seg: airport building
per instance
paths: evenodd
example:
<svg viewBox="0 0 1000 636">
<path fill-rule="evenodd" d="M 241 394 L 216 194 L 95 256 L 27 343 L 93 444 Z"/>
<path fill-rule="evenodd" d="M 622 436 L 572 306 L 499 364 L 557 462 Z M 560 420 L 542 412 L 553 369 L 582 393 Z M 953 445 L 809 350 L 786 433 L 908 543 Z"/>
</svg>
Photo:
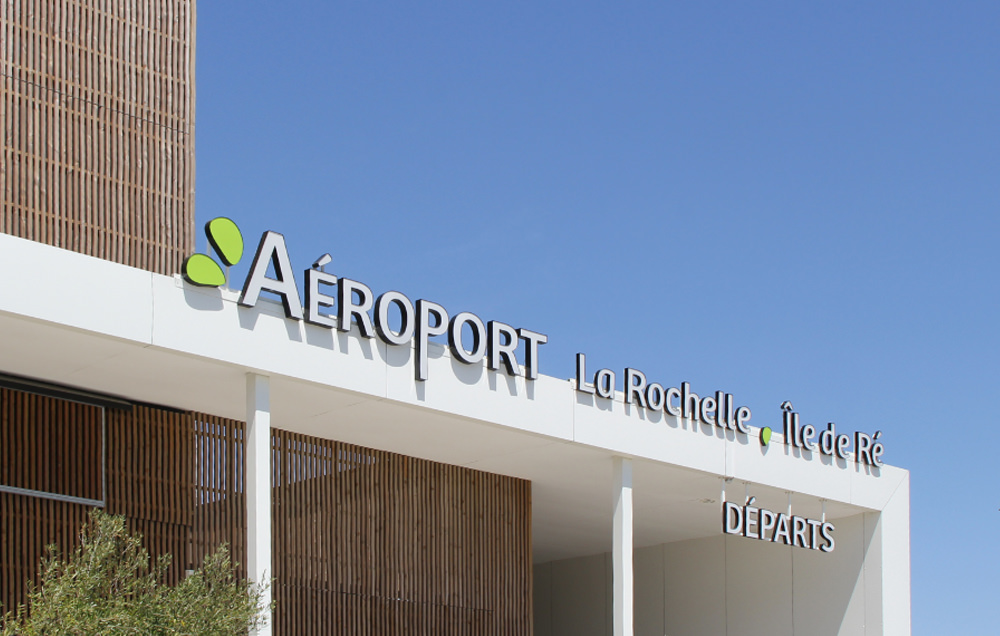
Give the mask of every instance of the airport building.
<svg viewBox="0 0 1000 636">
<path fill-rule="evenodd" d="M 260 236 L 243 236 L 234 222 L 217 218 L 206 225 L 211 250 L 195 255 L 194 184 L 194 0 L 27 0 L 0 3 L 3 133 L 0 313 L 0 602 L 21 602 L 47 543 L 72 548 L 79 528 L 94 507 L 125 516 L 154 556 L 173 554 L 169 578 L 179 580 L 221 542 L 228 542 L 245 575 L 270 583 L 275 609 L 267 634 L 738 635 L 910 634 L 909 472 L 883 463 L 884 441 L 876 430 L 849 430 L 819 422 L 788 403 L 754 414 L 723 387 L 697 386 L 641 369 L 608 369 L 580 354 L 573 378 L 552 378 L 537 372 L 550 334 L 383 289 L 327 272 L 326 264 L 293 261 L 295 236 L 282 236 L 281 219 Z M 245 280 L 226 280 L 227 264 L 250 263 Z"/>
</svg>

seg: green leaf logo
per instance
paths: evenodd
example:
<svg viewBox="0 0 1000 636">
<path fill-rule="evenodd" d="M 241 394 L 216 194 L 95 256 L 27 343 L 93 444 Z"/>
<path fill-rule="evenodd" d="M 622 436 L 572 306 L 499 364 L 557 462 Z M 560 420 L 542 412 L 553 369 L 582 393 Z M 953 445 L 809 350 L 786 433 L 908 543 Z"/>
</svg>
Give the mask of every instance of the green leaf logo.
<svg viewBox="0 0 1000 636">
<path fill-rule="evenodd" d="M 760 430 L 760 440 L 762 445 L 766 446 L 769 444 L 772 434 L 772 429 L 769 427 L 765 427 Z"/>
<path fill-rule="evenodd" d="M 205 229 L 209 241 L 225 265 L 230 266 L 236 265 L 241 259 L 244 248 L 244 243 L 242 235 L 238 227 L 231 219 L 224 217 L 218 217 L 208 222 Z"/>
<path fill-rule="evenodd" d="M 244 243 L 242 235 L 238 227 L 231 219 L 224 217 L 218 217 L 208 222 L 204 228 L 210 244 L 226 267 L 236 265 L 242 257 L 244 249 Z M 185 260 L 182 266 L 182 276 L 190 283 L 197 286 L 210 287 L 219 287 L 226 283 L 228 277 L 220 265 L 207 255 L 196 253 Z"/>
<path fill-rule="evenodd" d="M 183 265 L 183 275 L 187 281 L 197 286 L 214 287 L 218 287 L 226 283 L 226 276 L 222 269 L 213 259 L 206 255 L 198 253 L 193 255 L 186 259 Z"/>
</svg>

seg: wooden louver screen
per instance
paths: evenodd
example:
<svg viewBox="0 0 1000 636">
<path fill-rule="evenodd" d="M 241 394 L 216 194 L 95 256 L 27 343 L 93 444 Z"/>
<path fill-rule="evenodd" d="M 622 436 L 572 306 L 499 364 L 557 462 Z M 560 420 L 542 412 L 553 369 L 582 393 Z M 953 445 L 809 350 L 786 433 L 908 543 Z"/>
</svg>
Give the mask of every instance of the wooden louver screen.
<svg viewBox="0 0 1000 636">
<path fill-rule="evenodd" d="M 277 430 L 273 435 L 274 529 L 276 633 L 285 634 L 497 634 L 531 634 L 531 603 L 530 482 L 526 481 Z"/>
<path fill-rule="evenodd" d="M 275 429 L 272 436 L 274 598 L 276 602 L 275 635 L 329 634 L 526 635 L 531 634 L 531 599 L 530 482 Z M 142 532 L 150 555 L 173 554 L 168 580 L 175 583 L 222 542 L 229 542 L 234 561 L 246 564 L 243 422 L 213 416 L 138 405 L 129 410 L 107 410 L 107 511 L 126 516 L 132 530 Z M 0 600 L 8 607 L 25 599 L 24 579 L 34 577 L 46 544 L 56 543 L 64 552 L 72 548 L 90 507 L 82 504 L 0 492 Z M 74 434 L 91 436 L 86 441 L 71 437 L 67 429 L 102 409 L 0 388 L 0 443 L 33 424 L 53 423 L 53 433 L 88 449 L 98 443 L 100 426 L 82 427 Z M 98 469 L 88 483 L 98 483 Z M 36 452 L 49 453 L 43 443 Z"/>
<path fill-rule="evenodd" d="M 0 479 L 0 486 L 26 490 L 59 498 L 72 498 L 97 501 L 103 501 L 103 408 L 5 388 L 0 388 Z"/>
<path fill-rule="evenodd" d="M 0 387 L 0 485 L 37 494 L 30 495 L 0 490 L 0 601 L 6 610 L 25 599 L 27 580 L 35 579 L 39 560 L 48 544 L 56 544 L 63 552 L 72 547 L 90 507 L 68 499 L 102 500 L 101 446 L 102 442 L 101 408 Z"/>
</svg>

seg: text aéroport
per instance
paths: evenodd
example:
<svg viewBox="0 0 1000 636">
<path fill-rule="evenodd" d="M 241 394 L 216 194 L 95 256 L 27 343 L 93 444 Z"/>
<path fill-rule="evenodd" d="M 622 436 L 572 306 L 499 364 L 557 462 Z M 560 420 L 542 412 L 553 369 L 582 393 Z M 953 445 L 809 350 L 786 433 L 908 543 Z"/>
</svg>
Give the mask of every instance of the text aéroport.
<svg viewBox="0 0 1000 636">
<path fill-rule="evenodd" d="M 278 296 L 287 318 L 345 332 L 355 327 L 362 338 L 378 338 L 390 346 L 414 345 L 414 379 L 422 382 L 428 379 L 428 346 L 432 337 L 445 336 L 453 358 L 469 366 L 484 363 L 490 369 L 532 381 L 538 378 L 539 347 L 549 341 L 547 335 L 494 320 L 485 321 L 467 310 L 451 316 L 441 304 L 422 298 L 414 303 L 400 291 L 387 291 L 376 296 L 365 283 L 323 271 L 330 255 L 325 255 L 304 272 L 305 293 L 303 302 L 283 235 L 267 230 L 261 237 L 237 303 L 244 307 L 254 307 L 264 291 Z M 750 436 L 751 408 L 736 403 L 733 395 L 722 390 L 699 396 L 686 381 L 675 387 L 649 380 L 644 372 L 634 368 L 625 368 L 622 374 L 623 402 L 627 405 L 727 430 L 736 435 Z M 832 422 L 822 432 L 809 424 L 803 425 L 788 401 L 782 404 L 784 445 L 803 451 L 833 457 L 875 467 L 882 466 L 883 445 L 878 440 L 881 433 L 838 434 Z M 227 267 L 238 263 L 243 253 L 243 238 L 238 226 L 228 218 L 218 217 L 205 225 L 210 244 Z M 576 391 L 603 400 L 616 400 L 617 373 L 604 367 L 588 373 L 586 356 L 579 352 L 576 359 Z M 213 259 L 203 254 L 194 254 L 185 261 L 182 275 L 191 284 L 218 288 L 228 277 Z M 769 446 L 772 430 L 766 426 L 758 430 L 761 445 Z M 525 364 L 518 364 L 518 350 Z"/>
</svg>

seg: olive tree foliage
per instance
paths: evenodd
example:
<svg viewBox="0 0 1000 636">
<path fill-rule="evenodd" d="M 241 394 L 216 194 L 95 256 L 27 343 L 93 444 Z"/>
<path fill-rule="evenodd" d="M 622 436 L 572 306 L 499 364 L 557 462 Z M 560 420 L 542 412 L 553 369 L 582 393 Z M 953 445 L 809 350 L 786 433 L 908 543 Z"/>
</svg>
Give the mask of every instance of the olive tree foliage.
<svg viewBox="0 0 1000 636">
<path fill-rule="evenodd" d="M 161 556 L 151 567 L 148 553 L 142 546 L 141 537 L 129 534 L 124 518 L 93 511 L 81 534 L 81 545 L 64 561 L 55 546 L 48 547 L 49 555 L 42 560 L 39 586 L 29 584 L 28 603 L 3 616 L 0 636 L 125 635 L 238 635 L 263 626 L 263 588 L 235 576 L 225 545 L 205 560 L 201 568 L 173 587 L 161 583 L 170 562 L 170 555 Z"/>
</svg>

